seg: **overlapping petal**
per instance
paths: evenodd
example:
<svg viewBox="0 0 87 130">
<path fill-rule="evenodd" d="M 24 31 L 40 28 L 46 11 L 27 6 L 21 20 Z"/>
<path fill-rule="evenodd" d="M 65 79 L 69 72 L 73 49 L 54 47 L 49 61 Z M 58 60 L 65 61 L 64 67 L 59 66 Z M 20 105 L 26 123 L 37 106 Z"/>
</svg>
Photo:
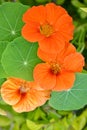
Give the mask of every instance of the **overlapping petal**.
<svg viewBox="0 0 87 130">
<path fill-rule="evenodd" d="M 66 72 L 63 72 L 57 76 L 56 80 L 56 84 L 53 89 L 55 91 L 62 91 L 70 89 L 72 87 L 75 80 L 75 75 L 72 71 L 72 73 L 70 72 L 64 71 Z"/>
<path fill-rule="evenodd" d="M 40 26 L 36 23 L 31 22 L 29 23 L 24 25 L 24 27 L 22 29 L 22 34 L 26 40 L 27 39 L 28 41 L 35 42 L 39 40 L 41 40 L 45 37 L 44 36 L 40 34 L 39 27 Z"/>
<path fill-rule="evenodd" d="M 56 23 L 57 19 L 61 17 L 62 15 L 67 14 L 67 11 L 63 8 L 60 6 L 58 6 L 52 3 L 48 3 L 50 4 L 46 4 L 46 9 L 45 7 L 46 11 L 47 16 L 46 14 L 47 18 L 47 22 L 51 24 L 52 25 L 54 25 Z"/>
<path fill-rule="evenodd" d="M 42 5 L 38 6 L 34 6 L 26 11 L 24 15 L 23 16 L 23 21 L 26 23 L 31 21 L 32 22 L 40 23 L 44 23 L 46 19 L 46 11 L 44 6 Z"/>
<path fill-rule="evenodd" d="M 81 72 L 83 68 L 84 64 L 84 60 L 83 56 L 79 53 L 75 52 L 76 53 L 73 53 L 65 58 L 64 61 L 64 66 L 66 70 L 70 70 L 74 72 Z"/>
<path fill-rule="evenodd" d="M 48 63 L 42 63 L 40 64 L 39 64 L 35 67 L 34 72 L 34 78 L 37 83 L 44 89 L 49 90 L 53 88 L 56 83 L 56 75 L 53 75 L 50 71 L 50 67 Z"/>
<path fill-rule="evenodd" d="M 42 105 L 48 100 L 50 96 L 50 92 L 48 91 L 49 92 L 42 90 L 38 91 L 40 90 L 36 91 L 38 90 L 31 90 L 31 92 L 27 93 L 24 95 L 23 94 L 20 100 L 17 104 L 13 105 L 13 109 L 17 112 L 21 113 L 22 112 L 28 112 L 33 110 L 37 107 Z"/>
<path fill-rule="evenodd" d="M 15 82 L 15 80 L 12 79 L 11 80 L 9 79 L 2 85 L 1 90 L 1 95 L 4 101 L 9 104 L 12 105 L 16 104 L 20 99 L 21 98 L 21 94 L 19 92 L 19 87 L 20 86 L 16 85 L 17 81 Z M 13 80 L 13 82 L 11 81 Z M 14 85 L 14 81 L 15 83 Z"/>
<path fill-rule="evenodd" d="M 39 41 L 39 45 L 40 49 L 44 51 L 44 52 L 53 53 L 57 53 L 59 51 L 60 52 L 63 48 L 64 50 L 64 48 L 66 45 L 64 41 L 65 40 L 62 40 L 60 33 L 58 36 L 55 32 L 55 34 L 49 37 L 45 37 L 45 38 Z"/>
</svg>

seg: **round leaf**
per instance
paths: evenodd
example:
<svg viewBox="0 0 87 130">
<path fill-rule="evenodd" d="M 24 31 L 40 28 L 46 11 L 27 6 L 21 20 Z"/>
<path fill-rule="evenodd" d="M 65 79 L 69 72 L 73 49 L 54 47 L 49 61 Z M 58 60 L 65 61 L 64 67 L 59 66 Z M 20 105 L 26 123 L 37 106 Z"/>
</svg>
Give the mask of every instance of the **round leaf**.
<svg viewBox="0 0 87 130">
<path fill-rule="evenodd" d="M 36 64 L 42 61 L 37 57 L 37 52 L 38 44 L 36 43 L 30 43 L 25 40 L 21 37 L 20 37 L 16 39 L 9 44 L 5 50 L 2 57 L 2 64 L 6 72 L 7 72 L 10 78 L 12 76 L 22 78 L 26 80 L 33 80 L 33 70 Z"/>
<path fill-rule="evenodd" d="M 5 41 L 0 41 L 0 78 L 4 78 L 8 76 L 7 75 L 4 69 L 3 68 L 2 63 L 1 65 L 1 61 L 2 55 L 9 42 Z"/>
<path fill-rule="evenodd" d="M 2 3 L 4 4 L 0 5 L 0 41 L 4 40 L 5 41 L 10 41 L 19 36 L 20 36 L 21 29 L 23 25 L 22 18 L 23 13 L 27 10 L 28 6 L 23 5 L 19 3 L 5 2 L 7 3 Z"/>
<path fill-rule="evenodd" d="M 51 106 L 56 109 L 59 110 L 74 110 L 82 108 L 83 106 L 87 104 L 87 74 L 79 73 L 77 74 L 76 75 L 76 80 L 72 88 L 66 91 L 58 92 L 52 92 L 52 94 L 49 102 L 50 106 Z"/>
<path fill-rule="evenodd" d="M 0 81 L 0 88 L 1 86 L 6 80 L 5 78 L 1 78 Z"/>
</svg>

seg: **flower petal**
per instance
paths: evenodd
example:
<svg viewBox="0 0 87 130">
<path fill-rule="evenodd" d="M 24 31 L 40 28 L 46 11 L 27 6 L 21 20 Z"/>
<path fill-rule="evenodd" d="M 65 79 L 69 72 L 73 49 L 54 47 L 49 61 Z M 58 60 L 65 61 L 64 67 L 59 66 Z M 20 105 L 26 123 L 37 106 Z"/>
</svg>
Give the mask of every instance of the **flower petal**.
<svg viewBox="0 0 87 130">
<path fill-rule="evenodd" d="M 55 24 L 55 23 L 57 20 L 59 18 L 63 15 L 67 13 L 65 9 L 60 6 L 58 6 L 53 3 L 48 3 L 50 4 L 46 4 L 45 9 L 46 7 L 47 18 L 47 22 L 50 24 Z"/>
<path fill-rule="evenodd" d="M 66 43 L 66 47 L 65 48 L 60 50 L 61 51 L 57 50 L 56 53 L 44 52 L 46 51 L 41 50 L 40 46 L 38 49 L 38 53 L 37 54 L 39 58 L 46 62 L 54 61 L 55 63 L 56 59 L 58 63 L 62 63 L 64 59 L 66 56 L 75 52 L 76 52 L 76 50 L 74 46 L 70 43 Z"/>
<path fill-rule="evenodd" d="M 42 40 L 44 37 L 44 35 L 40 34 L 39 27 L 40 26 L 36 23 L 30 22 L 26 24 L 25 24 L 23 28 L 22 29 L 22 34 L 25 39 L 31 42 L 35 42 L 39 40 Z"/>
<path fill-rule="evenodd" d="M 2 85 L 2 87 L 1 87 L 1 95 L 4 101 L 10 105 L 13 105 L 16 104 L 20 100 L 21 97 L 21 94 L 19 93 L 19 86 L 17 85 L 17 81 L 16 82 L 14 81 L 13 83 L 9 78 L 7 81 Z M 15 83 L 14 82 L 15 82 Z"/>
<path fill-rule="evenodd" d="M 32 21 L 32 22 L 41 23 L 41 24 L 45 22 L 46 16 L 46 11 L 44 6 L 42 5 L 38 6 L 34 6 L 26 11 L 24 15 L 23 16 L 23 21 L 26 23 Z"/>
<path fill-rule="evenodd" d="M 76 52 L 76 50 L 74 46 L 70 43 L 66 43 L 66 45 L 64 49 L 63 49 L 59 52 L 58 52 L 56 57 L 58 58 L 56 58 L 58 63 L 63 64 L 65 57 L 71 54 Z"/>
<path fill-rule="evenodd" d="M 34 71 L 33 75 L 34 73 L 34 79 L 43 89 L 50 90 L 55 86 L 56 80 L 56 76 L 54 75 L 50 72 L 50 68 L 49 64 L 45 63 L 40 63 L 42 64 L 38 64 L 35 68 Z"/>
<path fill-rule="evenodd" d="M 62 16 L 57 20 L 55 27 L 56 30 L 59 34 L 60 32 L 60 34 L 65 40 L 67 43 L 70 39 L 71 41 L 73 37 L 74 26 L 72 22 L 72 18 L 67 14 L 66 14 Z"/>
<path fill-rule="evenodd" d="M 64 64 L 63 65 L 66 70 L 69 70 L 75 72 L 81 72 L 83 68 L 84 64 L 84 58 L 80 53 L 76 52 L 77 53 L 73 53 L 65 58 L 64 60 Z"/>
<path fill-rule="evenodd" d="M 72 54 L 70 53 L 75 53 L 76 51 L 76 49 L 73 44 L 69 43 L 66 44 L 68 44 L 66 49 L 64 50 L 64 54 L 62 55 L 66 56 Z"/>
<path fill-rule="evenodd" d="M 49 99 L 50 95 L 50 91 L 38 90 L 31 90 L 23 96 L 22 97 L 20 101 L 16 104 L 13 106 L 13 109 L 17 112 L 21 113 L 22 112 L 26 112 L 34 110 L 35 108 L 42 105 Z"/>
<path fill-rule="evenodd" d="M 55 87 L 52 89 L 56 91 L 61 91 L 70 89 L 73 85 L 75 80 L 75 74 L 71 72 L 62 72 L 61 74 L 57 76 L 57 79 Z"/>
<path fill-rule="evenodd" d="M 65 42 L 56 34 L 53 35 L 47 38 L 43 38 L 45 39 L 39 41 L 39 45 L 40 49 L 44 51 L 44 52 L 53 53 L 57 53 L 59 51 L 60 52 L 65 46 Z"/>
<path fill-rule="evenodd" d="M 57 54 L 55 53 L 48 53 L 41 50 L 39 46 L 38 51 L 38 53 L 37 54 L 39 58 L 46 62 L 55 61 Z"/>
</svg>

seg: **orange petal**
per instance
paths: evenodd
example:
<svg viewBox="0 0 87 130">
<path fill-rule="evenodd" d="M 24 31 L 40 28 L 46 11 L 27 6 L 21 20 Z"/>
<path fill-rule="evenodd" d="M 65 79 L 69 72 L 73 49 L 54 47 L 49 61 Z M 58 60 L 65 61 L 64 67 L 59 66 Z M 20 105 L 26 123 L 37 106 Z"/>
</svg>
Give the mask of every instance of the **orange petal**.
<svg viewBox="0 0 87 130">
<path fill-rule="evenodd" d="M 77 53 L 73 53 L 65 58 L 64 61 L 64 67 L 67 71 L 68 70 L 75 72 L 81 72 L 83 68 L 84 64 L 84 58 L 81 54 L 76 52 Z"/>
<path fill-rule="evenodd" d="M 40 49 L 44 51 L 44 52 L 53 53 L 57 53 L 59 51 L 60 52 L 65 46 L 65 42 L 56 34 L 53 35 L 47 38 L 43 38 L 45 39 L 39 41 L 39 45 Z"/>
<path fill-rule="evenodd" d="M 66 56 L 72 53 L 75 53 L 76 51 L 76 49 L 73 44 L 69 43 L 67 43 L 67 47 L 64 52 L 64 56 Z"/>
<path fill-rule="evenodd" d="M 66 44 L 65 48 L 61 50 L 61 51 L 57 53 L 56 59 L 57 63 L 61 64 L 61 66 L 64 62 L 64 60 L 66 56 L 76 52 L 76 50 L 74 46 L 70 43 L 66 43 Z"/>
<path fill-rule="evenodd" d="M 21 96 L 19 92 L 19 88 L 20 86 L 17 85 L 17 82 L 15 82 L 15 79 L 13 83 L 11 78 L 11 80 L 9 79 L 2 85 L 2 87 L 1 87 L 1 95 L 4 101 L 10 105 L 13 105 L 16 104 L 20 100 Z M 14 82 L 15 82 L 15 83 Z"/>
<path fill-rule="evenodd" d="M 45 37 L 41 34 L 40 35 L 39 29 L 39 25 L 35 23 L 31 22 L 29 23 L 24 25 L 24 27 L 22 29 L 22 36 L 26 39 L 31 42 L 35 42 L 39 40 L 41 40 Z"/>
<path fill-rule="evenodd" d="M 46 62 L 55 61 L 57 55 L 55 54 L 57 53 L 49 53 L 42 51 L 39 47 L 38 49 L 38 53 L 37 54 L 39 58 Z"/>
<path fill-rule="evenodd" d="M 23 96 L 22 97 L 20 101 L 16 104 L 13 106 L 13 109 L 17 112 L 21 113 L 22 112 L 26 112 L 34 110 L 35 108 L 42 105 L 48 100 L 50 96 L 50 92 L 48 91 L 41 90 L 43 91 L 39 90 L 31 90 Z"/>
<path fill-rule="evenodd" d="M 61 74 L 57 76 L 57 79 L 55 87 L 54 86 L 53 90 L 60 91 L 67 90 L 71 88 L 72 88 L 73 85 L 75 80 L 75 74 L 71 72 L 62 72 Z"/>
<path fill-rule="evenodd" d="M 45 63 L 40 63 L 42 64 L 39 64 L 35 67 L 34 71 L 33 75 L 34 73 L 34 78 L 35 80 L 43 89 L 50 90 L 55 86 L 56 80 L 56 76 L 54 75 L 50 72 L 50 68 L 49 64 Z"/>
<path fill-rule="evenodd" d="M 10 81 L 16 85 L 19 86 L 24 82 L 25 82 L 25 80 L 18 78 L 10 77 L 12 78 L 8 78 L 8 81 Z"/>
<path fill-rule="evenodd" d="M 60 19 L 57 20 L 55 27 L 56 31 L 58 31 L 63 38 L 64 38 L 66 42 L 72 39 L 73 37 L 74 26 L 72 22 L 72 18 L 67 14 L 66 14 L 62 16 L 61 15 Z"/>
<path fill-rule="evenodd" d="M 46 8 L 47 18 L 47 22 L 51 24 L 55 24 L 55 23 L 57 20 L 59 18 L 63 15 L 67 13 L 65 9 L 60 6 L 58 6 L 53 3 L 48 3 L 47 5 L 46 3 Z"/>
<path fill-rule="evenodd" d="M 57 60 L 59 64 L 60 63 L 63 62 L 63 61 L 65 57 L 66 56 L 72 53 L 76 52 L 76 50 L 74 46 L 70 43 L 65 43 L 66 45 L 64 46 L 66 47 L 60 50 L 59 48 L 56 52 L 57 53 L 51 53 L 50 51 L 48 52 L 43 51 L 39 46 L 38 51 L 38 53 L 37 54 L 39 58 L 46 62 L 54 61 Z M 50 49 L 49 48 L 49 50 L 50 50 Z"/>
<path fill-rule="evenodd" d="M 31 21 L 33 21 L 37 23 L 41 23 L 41 24 L 45 22 L 46 16 L 46 11 L 44 6 L 42 5 L 38 6 L 34 6 L 26 11 L 24 15 L 23 16 L 23 21 L 27 23 Z"/>
</svg>

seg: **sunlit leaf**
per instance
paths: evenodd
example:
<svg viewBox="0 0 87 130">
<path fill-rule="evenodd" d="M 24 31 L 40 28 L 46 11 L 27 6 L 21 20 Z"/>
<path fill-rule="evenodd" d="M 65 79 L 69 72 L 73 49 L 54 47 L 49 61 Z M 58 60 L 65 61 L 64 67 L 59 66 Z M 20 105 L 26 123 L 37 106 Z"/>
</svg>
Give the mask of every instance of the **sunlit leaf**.
<svg viewBox="0 0 87 130">
<path fill-rule="evenodd" d="M 0 41 L 2 40 L 7 41 L 5 40 L 10 41 L 17 37 L 21 35 L 21 33 L 20 35 L 21 29 L 23 25 L 22 19 L 23 13 L 27 10 L 28 6 L 23 5 L 19 3 L 5 2 L 7 3 L 3 3 L 0 7 Z"/>
<path fill-rule="evenodd" d="M 30 43 L 25 40 L 21 37 L 20 37 L 16 39 L 9 44 L 5 50 L 2 57 L 2 64 L 4 68 L 4 69 L 8 74 L 11 78 L 11 76 L 22 78 L 26 80 L 33 80 L 33 70 L 36 64 L 40 62 L 41 61 L 37 56 L 37 52 L 38 44 L 36 43 Z"/>
<path fill-rule="evenodd" d="M 0 108 L 0 115 L 5 116 L 7 116 L 7 112 L 4 110 Z"/>
<path fill-rule="evenodd" d="M 87 13 L 87 8 L 79 8 L 82 10 Z"/>
<path fill-rule="evenodd" d="M 73 120 L 72 125 L 75 130 L 79 129 L 77 130 L 83 130 L 84 127 L 86 123 L 86 117 L 82 115 L 77 117 Z"/>
<path fill-rule="evenodd" d="M 54 127 L 53 124 L 51 124 L 47 126 L 44 130 L 53 130 Z"/>
<path fill-rule="evenodd" d="M 71 0 L 71 3 L 76 7 L 85 7 L 85 4 L 84 4 L 78 0 Z"/>
<path fill-rule="evenodd" d="M 0 125 L 1 127 L 5 127 L 9 125 L 10 125 L 11 122 L 9 118 L 4 116 L 0 116 Z"/>
<path fill-rule="evenodd" d="M 56 0 L 56 3 L 60 5 L 61 5 L 66 1 L 64 0 Z"/>
<path fill-rule="evenodd" d="M 49 102 L 50 105 L 54 108 L 58 110 L 73 110 L 82 108 L 83 106 L 87 104 L 87 74 L 79 73 L 77 74 L 76 75 L 76 80 L 72 88 L 66 91 L 58 92 L 52 92 L 51 98 Z"/>
<path fill-rule="evenodd" d="M 20 130 L 29 130 L 26 124 L 25 123 L 23 124 L 22 125 Z"/>
<path fill-rule="evenodd" d="M 24 120 L 23 116 L 20 115 L 19 117 L 19 115 L 14 117 L 14 121 L 19 125 L 23 124 L 25 120 Z"/>
<path fill-rule="evenodd" d="M 18 124 L 16 123 L 14 123 L 14 125 L 12 129 L 13 130 L 20 130 L 20 128 Z"/>
<path fill-rule="evenodd" d="M 31 130 L 40 130 L 41 127 L 42 129 L 43 124 L 36 124 L 36 123 L 32 121 L 27 119 L 26 121 L 27 125 L 27 127 Z"/>
</svg>

